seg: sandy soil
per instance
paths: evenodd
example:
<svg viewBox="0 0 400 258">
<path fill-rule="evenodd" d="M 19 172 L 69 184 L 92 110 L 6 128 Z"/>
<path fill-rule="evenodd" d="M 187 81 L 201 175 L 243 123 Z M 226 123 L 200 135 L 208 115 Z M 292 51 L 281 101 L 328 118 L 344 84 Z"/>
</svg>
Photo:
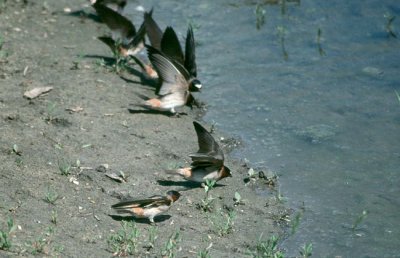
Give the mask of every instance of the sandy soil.
<svg viewBox="0 0 400 258">
<path fill-rule="evenodd" d="M 138 73 L 126 71 L 119 76 L 97 56 L 112 57 L 109 49 L 95 38 L 107 32 L 107 27 L 88 16 L 71 15 L 64 12 L 64 8 L 69 7 L 73 11 L 82 10 L 89 13 L 93 10 L 83 1 L 4 1 L 0 1 L 0 35 L 2 42 L 0 53 L 0 164 L 0 230 L 7 231 L 6 221 L 11 218 L 18 227 L 11 235 L 11 248 L 0 251 L 2 257 L 28 256 L 33 255 L 63 257 L 112 257 L 112 251 L 108 241 L 112 235 L 122 229 L 120 219 L 110 216 L 114 214 L 110 207 L 122 197 L 145 197 L 175 189 L 181 190 L 188 185 L 179 179 L 167 177 L 162 170 L 169 168 L 186 165 L 190 162 L 188 154 L 197 150 L 197 139 L 192 123 L 193 119 L 200 119 L 201 110 L 184 107 L 185 115 L 175 119 L 162 114 L 130 114 L 127 107 L 141 101 L 139 94 L 154 97 L 154 88 L 141 83 Z M 166 214 L 156 219 L 157 237 L 153 248 L 145 248 L 148 244 L 149 229 L 154 228 L 145 220 L 136 220 L 139 232 L 136 257 L 161 257 L 170 236 L 175 232 L 179 232 L 180 238 L 174 252 L 179 257 L 193 257 L 208 246 L 211 257 L 235 257 L 248 256 L 262 233 L 265 240 L 273 235 L 281 235 L 288 211 L 275 197 L 277 192 L 264 179 L 252 180 L 245 185 L 248 167 L 242 162 L 233 160 L 228 157 L 226 163 L 233 173 L 233 178 L 224 179 L 210 194 L 215 198 L 212 212 L 205 212 L 198 208 L 205 195 L 203 188 L 189 188 Z M 235 212 L 232 231 L 222 237 L 216 229 L 215 217 L 230 210 Z M 33 100 L 23 98 L 24 91 L 43 86 L 52 86 L 53 90 Z M 128 180 L 124 184 L 110 179 L 104 174 L 122 171 Z M 221 144 L 227 152 L 236 142 L 225 136 Z M 235 207 L 233 199 L 235 192 L 239 192 L 244 203 Z M 55 195 L 59 196 L 53 204 L 45 201 Z M 219 130 L 213 134 L 217 140 L 222 138 Z M 101 164 L 108 164 L 108 169 L 100 168 Z M 63 176 L 62 171 L 70 173 Z"/>
</svg>

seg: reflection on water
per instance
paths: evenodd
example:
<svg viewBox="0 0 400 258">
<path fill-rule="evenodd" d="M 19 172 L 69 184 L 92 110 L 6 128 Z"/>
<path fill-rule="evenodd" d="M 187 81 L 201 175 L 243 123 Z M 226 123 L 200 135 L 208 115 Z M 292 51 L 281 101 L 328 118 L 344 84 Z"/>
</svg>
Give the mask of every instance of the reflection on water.
<svg viewBox="0 0 400 258">
<path fill-rule="evenodd" d="M 400 91 L 400 40 L 387 35 L 391 32 L 400 34 L 400 19 L 388 24 L 390 15 L 400 17 L 400 7 L 396 1 L 385 0 L 351 1 L 303 1 L 299 4 L 287 2 L 284 14 L 280 5 L 262 5 L 255 13 L 257 1 L 222 0 L 218 1 L 153 1 L 138 1 L 147 9 L 155 7 L 154 16 L 159 24 L 175 26 L 183 39 L 189 21 L 193 23 L 198 44 L 197 53 L 199 76 L 203 83 L 204 90 L 199 97 L 210 105 L 205 120 L 215 121 L 220 129 L 241 137 L 246 143 L 246 147 L 234 154 L 239 157 L 246 157 L 256 166 L 267 166 L 280 174 L 281 190 L 291 206 L 300 207 L 304 201 L 305 210 L 298 231 L 282 244 L 289 256 L 298 255 L 298 249 L 306 243 L 313 243 L 313 256 L 318 257 L 340 255 L 344 257 L 395 256 L 399 254 L 400 224 L 398 217 L 400 213 L 399 189 L 400 177 L 400 106 L 394 91 Z M 264 16 L 264 24 L 257 31 L 256 22 L 260 11 Z M 366 217 L 362 216 L 364 210 L 368 212 Z M 138 14 L 132 7 L 131 13 Z"/>
</svg>

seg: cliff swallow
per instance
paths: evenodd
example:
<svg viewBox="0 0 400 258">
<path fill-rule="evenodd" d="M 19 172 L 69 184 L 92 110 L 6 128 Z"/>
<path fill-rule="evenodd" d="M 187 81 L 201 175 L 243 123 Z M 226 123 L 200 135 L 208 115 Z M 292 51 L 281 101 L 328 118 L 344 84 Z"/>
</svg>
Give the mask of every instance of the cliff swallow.
<svg viewBox="0 0 400 258">
<path fill-rule="evenodd" d="M 144 48 L 144 38 L 146 30 L 143 22 L 139 29 L 137 32 L 135 27 L 130 20 L 117 12 L 102 4 L 97 1 L 92 5 L 103 22 L 110 28 L 112 35 L 111 37 L 99 37 L 99 39 L 110 47 L 114 53 L 118 53 L 120 56 L 125 57 L 137 54 L 140 50 Z"/>
<path fill-rule="evenodd" d="M 168 211 L 172 204 L 179 199 L 180 193 L 176 191 L 168 191 L 166 196 L 157 195 L 144 199 L 126 200 L 110 206 L 119 213 L 126 213 L 132 215 L 137 218 L 148 218 L 152 224 L 154 222 L 154 218 L 164 212 Z"/>
<path fill-rule="evenodd" d="M 144 15 L 144 22 L 149 39 L 152 46 L 153 47 L 162 52 L 168 57 L 173 60 L 181 64 L 188 72 L 191 78 L 196 79 L 197 77 L 197 67 L 195 59 L 195 43 L 193 31 L 192 27 L 190 24 L 187 33 L 185 47 L 185 55 L 184 55 L 178 38 L 173 28 L 168 26 L 163 33 L 158 25 L 154 20 L 151 15 Z M 199 80 L 199 83 L 194 88 L 190 88 L 190 91 L 199 91 L 202 85 Z"/>
<path fill-rule="evenodd" d="M 146 101 L 140 106 L 150 109 L 161 111 L 168 111 L 174 114 L 176 113 L 175 108 L 183 106 L 193 98 L 188 89 L 199 83 L 197 79 L 191 79 L 187 71 L 183 66 L 167 57 L 158 50 L 150 46 L 146 46 L 148 51 L 148 57 L 156 70 L 162 83 L 159 92 L 160 98 L 153 98 Z"/>
<path fill-rule="evenodd" d="M 123 11 L 123 10 L 127 3 L 127 0 L 89 0 L 92 6 L 93 5 L 96 3 L 104 5 L 113 10 L 121 14 Z"/>
<path fill-rule="evenodd" d="M 215 140 L 209 132 L 202 126 L 198 122 L 194 121 L 193 124 L 197 134 L 198 140 L 199 150 L 195 153 L 189 155 L 192 160 L 191 166 L 175 170 L 167 170 L 166 173 L 173 174 L 177 174 L 183 177 L 187 180 L 202 183 L 206 182 L 206 180 L 214 180 L 218 181 L 226 177 L 231 177 L 230 169 L 224 166 L 224 155 L 221 149 Z"/>
</svg>

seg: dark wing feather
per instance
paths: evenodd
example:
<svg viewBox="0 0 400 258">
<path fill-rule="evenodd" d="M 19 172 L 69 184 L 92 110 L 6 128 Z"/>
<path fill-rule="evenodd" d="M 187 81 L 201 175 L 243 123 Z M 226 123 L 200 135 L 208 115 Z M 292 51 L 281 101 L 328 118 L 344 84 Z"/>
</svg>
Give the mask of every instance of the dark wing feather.
<svg viewBox="0 0 400 258">
<path fill-rule="evenodd" d="M 178 38 L 175 32 L 172 27 L 167 27 L 162 37 L 161 44 L 161 51 L 170 58 L 183 65 L 184 63 L 184 58 L 182 49 Z"/>
<path fill-rule="evenodd" d="M 222 151 L 218 144 L 209 132 L 202 126 L 198 122 L 194 121 L 193 123 L 198 137 L 199 150 L 195 153 L 189 155 L 192 159 L 192 165 L 196 166 L 197 165 L 204 165 L 209 164 L 218 165 L 222 165 L 224 160 L 224 156 Z"/>
<path fill-rule="evenodd" d="M 117 7 L 113 10 L 119 11 L 117 12 L 122 13 L 123 10 L 127 3 L 127 1 L 125 0 L 97 0 L 94 2 L 104 5 L 108 5 L 112 8 L 113 6 Z"/>
<path fill-rule="evenodd" d="M 117 210 L 120 209 L 124 209 L 136 207 L 146 208 L 147 207 L 155 207 L 167 204 L 169 204 L 170 200 L 166 197 L 157 195 L 158 196 L 153 196 L 145 199 L 141 199 L 137 200 L 136 199 L 132 200 L 126 200 L 118 203 L 111 206 L 112 208 Z"/>
<path fill-rule="evenodd" d="M 161 41 L 163 33 L 162 32 L 158 25 L 154 20 L 152 17 L 152 14 L 153 8 L 149 13 L 145 12 L 144 17 L 144 21 L 146 29 L 146 32 L 150 41 L 151 45 L 155 48 L 159 50 L 161 50 Z"/>
<path fill-rule="evenodd" d="M 99 37 L 97 38 L 104 43 L 111 49 L 114 54 L 116 53 L 116 44 L 114 40 L 110 37 L 104 36 Z"/>
<path fill-rule="evenodd" d="M 164 95 L 175 92 L 180 91 L 187 91 L 189 88 L 189 82 L 188 84 L 189 75 L 184 67 L 178 63 L 171 60 L 158 50 L 150 46 L 146 46 L 148 51 L 148 56 L 153 66 L 156 70 L 158 74 L 160 79 L 162 80 L 162 84 L 159 93 L 160 95 Z"/>
<path fill-rule="evenodd" d="M 146 28 L 144 22 L 143 22 L 140 27 L 138 31 L 132 40 L 129 44 L 130 47 L 134 47 L 138 46 L 141 42 L 144 42 L 144 40 L 146 32 Z"/>
<path fill-rule="evenodd" d="M 134 26 L 131 21 L 117 12 L 111 9 L 104 5 L 100 4 L 97 1 L 93 6 L 101 19 L 110 29 L 112 31 L 114 40 L 120 39 L 123 43 L 127 44 L 136 34 L 136 30 Z"/>
<path fill-rule="evenodd" d="M 195 58 L 195 44 L 193 30 L 191 25 L 190 25 L 187 32 L 186 42 L 185 49 L 185 59 L 184 66 L 192 77 L 197 77 L 197 68 Z"/>
</svg>

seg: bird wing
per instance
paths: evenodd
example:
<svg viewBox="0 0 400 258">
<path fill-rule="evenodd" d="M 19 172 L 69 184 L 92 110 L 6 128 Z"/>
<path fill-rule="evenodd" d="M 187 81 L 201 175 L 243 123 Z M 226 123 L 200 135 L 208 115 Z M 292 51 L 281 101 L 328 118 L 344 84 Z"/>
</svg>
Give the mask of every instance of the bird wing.
<svg viewBox="0 0 400 258">
<path fill-rule="evenodd" d="M 136 34 L 133 38 L 131 42 L 129 43 L 129 47 L 135 47 L 139 45 L 139 43 L 144 42 L 145 38 L 146 30 L 146 28 L 144 21 L 139 28 L 139 29 Z"/>
<path fill-rule="evenodd" d="M 181 64 L 182 66 L 184 63 L 184 58 L 182 49 L 178 38 L 175 32 L 172 27 L 167 27 L 162 37 L 161 42 L 161 51 L 167 56 L 173 60 Z"/>
<path fill-rule="evenodd" d="M 187 71 L 183 66 L 167 57 L 162 53 L 158 50 L 150 46 L 146 46 L 148 50 L 148 56 L 153 66 L 156 70 L 158 74 L 160 79 L 162 80 L 162 84 L 159 93 L 161 95 L 166 95 L 171 93 L 188 91 L 189 87 L 189 75 Z"/>
<path fill-rule="evenodd" d="M 114 54 L 116 54 L 116 42 L 110 37 L 106 36 L 102 36 L 97 38 L 104 43 L 111 49 Z"/>
<path fill-rule="evenodd" d="M 185 55 L 184 66 L 192 77 L 197 77 L 197 68 L 195 58 L 195 43 L 193 31 L 192 26 L 190 25 L 187 32 L 186 42 L 185 49 Z"/>
<path fill-rule="evenodd" d="M 208 164 L 217 165 L 223 165 L 224 155 L 221 149 L 215 140 L 209 132 L 202 126 L 198 122 L 194 121 L 193 123 L 197 134 L 198 140 L 199 150 L 195 153 L 188 155 L 191 157 L 193 166 L 204 166 Z"/>
<path fill-rule="evenodd" d="M 153 9 L 151 9 L 151 11 L 149 13 L 145 12 L 144 15 L 144 21 L 146 29 L 146 32 L 150 41 L 151 45 L 155 48 L 159 50 L 161 50 L 161 41 L 163 33 L 162 32 L 158 25 L 154 20 L 152 17 L 152 13 Z"/>
<path fill-rule="evenodd" d="M 120 210 L 139 207 L 142 208 L 157 207 L 163 205 L 169 204 L 170 200 L 163 196 L 158 195 L 143 199 L 138 199 L 126 200 L 118 203 L 111 206 L 113 209 Z"/>
<path fill-rule="evenodd" d="M 136 30 L 134 26 L 131 21 L 117 12 L 111 9 L 106 6 L 96 2 L 93 6 L 101 19 L 110 29 L 112 32 L 114 41 L 120 40 L 124 44 L 128 44 L 136 34 Z"/>
</svg>

